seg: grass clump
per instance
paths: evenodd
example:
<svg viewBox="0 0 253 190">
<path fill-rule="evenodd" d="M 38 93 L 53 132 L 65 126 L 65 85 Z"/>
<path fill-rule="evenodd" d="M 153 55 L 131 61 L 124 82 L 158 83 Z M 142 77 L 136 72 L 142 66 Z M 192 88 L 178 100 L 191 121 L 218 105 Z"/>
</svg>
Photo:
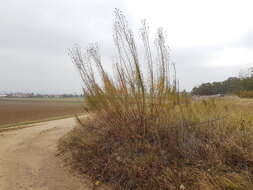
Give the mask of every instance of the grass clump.
<svg viewBox="0 0 253 190">
<path fill-rule="evenodd" d="M 116 10 L 116 16 L 114 28 L 114 37 L 118 55 L 118 59 L 115 65 L 114 76 L 110 75 L 104 69 L 97 46 L 91 46 L 84 52 L 78 47 L 73 48 L 70 53 L 74 62 L 79 70 L 84 83 L 85 107 L 90 116 L 83 119 L 78 119 L 79 125 L 60 142 L 59 150 L 66 155 L 71 165 L 82 173 L 88 174 L 94 180 L 109 184 L 115 189 L 159 189 L 220 190 L 250 190 L 253 186 L 253 130 L 252 126 L 253 120 L 252 111 L 242 112 L 240 108 L 224 100 L 206 100 L 193 102 L 185 93 L 179 93 L 174 66 L 169 57 L 169 49 L 166 45 L 164 32 L 159 28 L 155 43 L 156 55 L 149 44 L 148 26 L 144 21 L 141 33 L 145 51 L 145 61 L 141 63 L 132 31 L 128 27 L 126 20 L 120 11 Z"/>
<path fill-rule="evenodd" d="M 240 91 L 236 93 L 239 97 L 244 98 L 253 98 L 253 90 L 249 90 L 247 91 Z"/>
</svg>

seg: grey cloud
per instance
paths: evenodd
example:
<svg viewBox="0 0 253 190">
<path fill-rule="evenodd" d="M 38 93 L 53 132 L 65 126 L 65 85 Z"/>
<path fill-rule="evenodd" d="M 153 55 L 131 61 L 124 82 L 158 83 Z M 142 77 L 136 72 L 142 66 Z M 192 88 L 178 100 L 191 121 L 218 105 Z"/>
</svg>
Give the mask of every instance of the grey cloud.
<svg viewBox="0 0 253 190">
<path fill-rule="evenodd" d="M 252 30 L 247 32 L 245 35 L 241 36 L 241 38 L 236 41 L 233 45 L 239 47 L 249 48 L 253 48 L 253 28 Z"/>
<path fill-rule="evenodd" d="M 93 41 L 102 41 L 106 55 L 110 54 L 111 33 L 113 18 L 113 10 L 117 7 L 124 9 L 124 4 L 120 1 L 116 0 L 112 1 L 104 1 L 100 0 L 86 1 L 79 0 L 75 1 L 65 0 L 54 0 L 56 1 L 46 0 L 41 1 L 25 0 L 21 1 L 17 0 L 10 0 L 1 4 L 0 13 L 0 91 L 23 91 L 47 93 L 68 93 L 81 92 L 81 85 L 79 77 L 72 64 L 70 59 L 67 55 L 67 49 L 73 46 L 74 43 L 78 43 L 84 46 Z"/>
<path fill-rule="evenodd" d="M 81 83 L 79 77 L 72 64 L 70 59 L 67 55 L 67 49 L 73 46 L 74 43 L 79 43 L 83 48 L 91 42 L 98 41 L 101 48 L 101 52 L 107 65 L 112 60 L 113 52 L 112 29 L 114 8 L 121 8 L 127 17 L 131 26 L 136 26 L 140 21 L 135 21 L 129 13 L 123 0 L 94 0 L 90 1 L 80 0 L 45 0 L 41 1 L 29 0 L 9 0 L 1 3 L 0 10 L 0 91 L 19 91 L 49 93 L 70 93 L 81 92 Z M 228 47 L 242 47 L 253 48 L 253 31 L 248 31 L 250 32 L 233 43 L 225 44 L 214 46 L 179 48 L 175 44 L 171 44 L 172 54 L 172 59 L 177 63 L 177 72 L 182 88 L 189 90 L 194 86 L 201 83 L 216 80 L 223 80 L 228 77 L 232 76 L 236 76 L 240 68 L 236 66 L 227 68 L 213 68 L 207 67 L 207 62 L 214 57 L 215 53 L 220 51 Z M 132 28 L 136 33 L 139 28 Z M 138 33 L 135 38 L 139 38 Z"/>
<path fill-rule="evenodd" d="M 215 60 L 215 56 L 217 52 L 221 51 L 227 48 L 238 47 L 233 44 L 225 44 L 221 45 L 213 46 L 195 47 L 179 49 L 175 48 L 172 53 L 172 60 L 176 63 L 178 79 L 179 79 L 181 89 L 191 90 L 194 86 L 199 85 L 202 83 L 218 81 L 222 81 L 230 77 L 237 76 L 241 68 L 240 66 L 234 66 L 218 67 L 220 68 L 214 67 L 210 67 L 208 64 L 209 60 Z"/>
</svg>

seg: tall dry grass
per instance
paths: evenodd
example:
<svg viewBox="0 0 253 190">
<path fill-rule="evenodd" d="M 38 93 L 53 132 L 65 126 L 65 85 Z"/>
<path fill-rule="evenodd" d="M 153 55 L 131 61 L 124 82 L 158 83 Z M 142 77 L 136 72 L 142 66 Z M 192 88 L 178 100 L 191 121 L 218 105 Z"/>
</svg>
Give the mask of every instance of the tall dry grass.
<svg viewBox="0 0 253 190">
<path fill-rule="evenodd" d="M 155 42 L 155 46 L 156 54 L 154 54 L 149 41 L 148 26 L 144 21 L 141 31 L 142 39 L 146 56 L 144 62 L 142 63 L 139 55 L 133 33 L 128 27 L 127 22 L 121 12 L 117 10 L 115 13 L 116 17 L 114 27 L 114 39 L 117 51 L 118 59 L 115 64 L 114 75 L 110 76 L 106 71 L 102 62 L 99 50 L 97 45 L 92 45 L 84 51 L 78 46 L 71 49 L 70 54 L 74 63 L 77 67 L 83 80 L 83 86 L 86 102 L 87 109 L 90 111 L 112 113 L 128 117 L 130 116 L 141 121 L 141 127 L 146 128 L 144 119 L 148 117 L 155 120 L 162 113 L 171 109 L 179 103 L 179 97 L 176 78 L 171 76 L 175 71 L 173 63 L 170 61 L 169 48 L 165 42 L 165 36 L 163 30 L 159 28 Z"/>
<path fill-rule="evenodd" d="M 240 91 L 235 94 L 242 98 L 253 98 L 253 90 L 247 90 L 249 91 L 244 90 L 246 91 Z"/>
<path fill-rule="evenodd" d="M 108 74 L 103 65 L 98 47 L 91 46 L 83 52 L 79 46 L 71 49 L 70 54 L 82 77 L 86 110 L 91 115 L 84 120 L 78 118 L 79 124 L 66 138 L 62 139 L 59 147 L 61 152 L 69 155 L 68 159 L 73 167 L 99 181 L 110 184 L 116 189 L 186 189 L 193 190 L 197 189 L 210 190 L 214 189 L 223 190 L 250 190 L 253 186 L 253 146 L 252 111 L 246 111 L 247 107 L 243 107 L 244 111 L 224 100 L 208 100 L 192 102 L 186 94 L 179 93 L 174 66 L 170 60 L 169 49 L 165 41 L 165 36 L 161 28 L 159 29 L 155 40 L 155 47 L 151 48 L 147 25 L 144 21 L 141 33 L 146 59 L 142 63 L 133 34 L 129 28 L 126 20 L 120 11 L 116 10 L 115 15 L 114 36 L 118 57 L 113 75 Z"/>
</svg>

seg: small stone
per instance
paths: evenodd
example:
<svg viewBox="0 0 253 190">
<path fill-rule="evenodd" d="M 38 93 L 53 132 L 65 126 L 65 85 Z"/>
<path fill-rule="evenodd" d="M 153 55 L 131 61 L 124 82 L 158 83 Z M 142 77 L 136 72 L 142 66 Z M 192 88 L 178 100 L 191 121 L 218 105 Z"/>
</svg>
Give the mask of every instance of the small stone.
<svg viewBox="0 0 253 190">
<path fill-rule="evenodd" d="M 119 161 L 121 160 L 119 155 L 118 157 L 117 155 L 116 160 Z"/>
<path fill-rule="evenodd" d="M 184 185 L 182 183 L 180 186 L 180 190 L 185 190 L 186 189 Z"/>
</svg>

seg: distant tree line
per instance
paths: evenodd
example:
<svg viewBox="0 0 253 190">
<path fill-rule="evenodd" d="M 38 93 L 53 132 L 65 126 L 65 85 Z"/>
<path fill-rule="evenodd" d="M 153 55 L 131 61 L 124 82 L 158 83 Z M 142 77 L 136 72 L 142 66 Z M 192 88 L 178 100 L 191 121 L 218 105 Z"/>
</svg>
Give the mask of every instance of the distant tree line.
<svg viewBox="0 0 253 190">
<path fill-rule="evenodd" d="M 243 78 L 231 77 L 226 80 L 222 82 L 204 83 L 197 87 L 194 87 L 192 90 L 192 94 L 197 95 L 205 95 L 224 94 L 236 94 L 240 96 L 250 97 L 252 96 L 253 98 L 253 77 Z"/>
</svg>

